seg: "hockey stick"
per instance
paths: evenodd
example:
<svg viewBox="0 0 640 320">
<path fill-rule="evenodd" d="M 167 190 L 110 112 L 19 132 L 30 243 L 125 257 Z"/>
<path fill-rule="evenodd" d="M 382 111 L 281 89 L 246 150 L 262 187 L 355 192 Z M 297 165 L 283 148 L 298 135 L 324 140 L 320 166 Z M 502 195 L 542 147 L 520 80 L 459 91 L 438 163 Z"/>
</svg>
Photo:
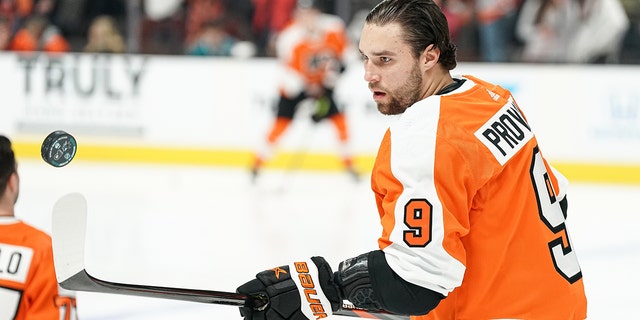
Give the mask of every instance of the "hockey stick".
<svg viewBox="0 0 640 320">
<path fill-rule="evenodd" d="M 225 305 L 238 307 L 247 306 L 252 306 L 257 309 L 266 307 L 269 302 L 267 298 L 262 296 L 248 296 L 236 293 L 195 289 L 129 284 L 108 281 L 94 277 L 85 268 L 85 240 L 87 225 L 87 202 L 83 195 L 78 193 L 71 193 L 60 198 L 53 207 L 52 220 L 52 234 L 55 268 L 58 281 L 61 287 L 68 290 L 127 295 Z M 333 313 L 337 315 L 372 319 L 393 320 L 408 320 L 409 316 L 391 314 L 384 311 L 376 312 L 366 311 L 355 307 L 349 303 L 345 302 L 341 310 Z"/>
</svg>

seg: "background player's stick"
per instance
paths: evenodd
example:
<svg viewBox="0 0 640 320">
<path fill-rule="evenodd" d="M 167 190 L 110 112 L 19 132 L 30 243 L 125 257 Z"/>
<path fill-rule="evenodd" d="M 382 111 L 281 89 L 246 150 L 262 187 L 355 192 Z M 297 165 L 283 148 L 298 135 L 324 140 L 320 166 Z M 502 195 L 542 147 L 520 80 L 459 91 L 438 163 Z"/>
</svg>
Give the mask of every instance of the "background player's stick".
<svg viewBox="0 0 640 320">
<path fill-rule="evenodd" d="M 87 202 L 83 195 L 75 192 L 61 197 L 54 205 L 52 220 L 52 235 L 55 267 L 58 281 L 61 287 L 69 290 L 128 295 L 205 303 L 226 305 L 238 307 L 249 305 L 257 308 L 265 306 L 269 302 L 262 296 L 248 296 L 236 293 L 193 289 L 130 284 L 107 281 L 92 276 L 85 268 L 84 260 L 85 256 L 85 244 L 87 213 Z M 342 309 L 333 314 L 338 315 L 372 319 L 395 320 L 409 320 L 408 316 L 390 314 L 386 312 L 372 312 L 359 309 L 350 304 L 345 302 Z"/>
</svg>

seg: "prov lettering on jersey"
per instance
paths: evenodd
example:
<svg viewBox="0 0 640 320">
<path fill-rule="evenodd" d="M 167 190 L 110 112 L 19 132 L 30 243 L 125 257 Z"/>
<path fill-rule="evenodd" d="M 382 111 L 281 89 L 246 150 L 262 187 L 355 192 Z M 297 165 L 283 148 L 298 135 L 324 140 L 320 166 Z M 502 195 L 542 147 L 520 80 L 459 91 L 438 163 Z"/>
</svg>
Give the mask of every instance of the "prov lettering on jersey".
<svg viewBox="0 0 640 320">
<path fill-rule="evenodd" d="M 502 166 L 514 155 L 534 136 L 529 125 L 514 103 L 509 101 L 474 134 L 491 152 Z"/>
</svg>

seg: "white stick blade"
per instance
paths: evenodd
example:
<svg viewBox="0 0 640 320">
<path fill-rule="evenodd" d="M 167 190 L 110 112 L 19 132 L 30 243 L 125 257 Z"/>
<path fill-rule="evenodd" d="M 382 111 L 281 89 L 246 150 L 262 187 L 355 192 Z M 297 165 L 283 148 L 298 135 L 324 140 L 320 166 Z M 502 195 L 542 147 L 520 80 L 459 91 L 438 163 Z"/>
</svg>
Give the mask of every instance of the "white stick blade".
<svg viewBox="0 0 640 320">
<path fill-rule="evenodd" d="M 58 282 L 60 283 L 67 279 L 84 270 L 84 258 L 86 227 L 87 213 L 87 203 L 85 198 L 82 194 L 76 193 L 72 193 L 64 196 L 55 203 L 52 214 L 52 237 L 54 256 L 54 263 Z"/>
</svg>

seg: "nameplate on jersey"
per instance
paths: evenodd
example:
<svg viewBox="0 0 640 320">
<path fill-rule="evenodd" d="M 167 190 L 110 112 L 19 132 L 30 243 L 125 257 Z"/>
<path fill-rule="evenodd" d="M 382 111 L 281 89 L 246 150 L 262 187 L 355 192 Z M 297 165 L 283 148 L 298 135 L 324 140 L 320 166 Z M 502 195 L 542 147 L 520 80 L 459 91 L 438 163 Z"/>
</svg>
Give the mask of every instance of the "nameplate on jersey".
<svg viewBox="0 0 640 320">
<path fill-rule="evenodd" d="M 529 125 L 514 103 L 511 101 L 504 106 L 478 130 L 475 132 L 475 136 L 489 149 L 499 163 L 503 165 L 525 145 L 534 136 Z"/>
<path fill-rule="evenodd" d="M 0 243 L 0 280 L 7 280 L 25 284 L 33 256 L 33 250 L 27 247 L 4 244 Z"/>
</svg>

